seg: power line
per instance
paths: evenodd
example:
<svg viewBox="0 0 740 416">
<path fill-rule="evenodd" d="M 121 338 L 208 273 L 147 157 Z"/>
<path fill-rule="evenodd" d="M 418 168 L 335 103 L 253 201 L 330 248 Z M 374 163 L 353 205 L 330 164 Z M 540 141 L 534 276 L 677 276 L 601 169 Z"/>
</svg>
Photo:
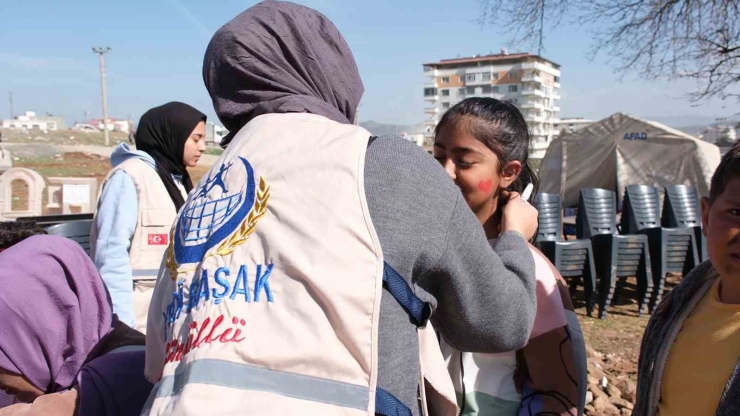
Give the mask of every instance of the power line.
<svg viewBox="0 0 740 416">
<path fill-rule="evenodd" d="M 103 124 L 105 139 L 105 145 L 108 146 L 110 145 L 108 125 L 107 105 L 106 90 L 106 86 L 105 63 L 105 59 L 104 55 L 112 49 L 109 47 L 93 47 L 92 50 L 99 55 L 99 60 L 101 79 L 102 106 L 103 114 Z"/>
</svg>

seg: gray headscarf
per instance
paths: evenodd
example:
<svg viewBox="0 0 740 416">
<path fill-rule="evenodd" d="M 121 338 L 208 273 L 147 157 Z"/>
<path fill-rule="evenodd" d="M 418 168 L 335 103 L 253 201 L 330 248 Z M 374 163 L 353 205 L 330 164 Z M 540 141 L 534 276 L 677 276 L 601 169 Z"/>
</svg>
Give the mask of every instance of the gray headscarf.
<svg viewBox="0 0 740 416">
<path fill-rule="evenodd" d="M 230 133 L 221 143 L 225 147 L 239 130 L 251 120 L 259 115 L 273 113 L 305 112 L 324 116 L 341 123 L 352 123 L 364 89 L 352 52 L 344 39 L 332 22 L 318 11 L 292 3 L 268 0 L 250 8 L 219 29 L 210 42 L 204 58 L 203 77 L 218 117 Z"/>
</svg>

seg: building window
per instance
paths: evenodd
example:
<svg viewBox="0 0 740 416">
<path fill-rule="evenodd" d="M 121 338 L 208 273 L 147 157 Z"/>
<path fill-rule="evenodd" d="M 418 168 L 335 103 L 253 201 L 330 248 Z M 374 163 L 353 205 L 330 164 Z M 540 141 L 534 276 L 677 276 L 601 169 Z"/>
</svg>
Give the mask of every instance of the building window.
<svg viewBox="0 0 740 416">
<path fill-rule="evenodd" d="M 450 83 L 450 79 L 447 75 L 446 77 L 442 77 L 441 82 L 441 83 L 445 84 Z"/>
<path fill-rule="evenodd" d="M 491 79 L 492 74 L 488 73 L 483 73 L 482 76 L 482 80 L 485 81 L 490 81 Z"/>
<path fill-rule="evenodd" d="M 518 90 L 518 86 L 516 85 L 510 85 L 508 91 L 511 92 L 517 92 Z"/>
<path fill-rule="evenodd" d="M 462 96 L 464 96 L 466 91 L 466 89 L 465 88 L 461 88 L 458 90 L 458 94 Z"/>
<path fill-rule="evenodd" d="M 423 68 L 424 72 L 432 71 L 434 68 L 431 66 L 424 66 Z"/>
<path fill-rule="evenodd" d="M 475 87 L 466 87 L 466 95 L 474 95 L 475 93 Z"/>
<path fill-rule="evenodd" d="M 466 77 L 466 81 L 469 82 L 474 82 L 476 79 L 476 74 L 467 74 Z"/>
<path fill-rule="evenodd" d="M 493 86 L 492 88 L 492 92 L 495 93 L 499 93 L 499 87 L 497 86 Z"/>
<path fill-rule="evenodd" d="M 493 87 L 490 85 L 486 85 L 482 86 L 482 94 L 487 95 L 487 94 L 491 94 Z"/>
<path fill-rule="evenodd" d="M 560 81 L 560 77 L 556 77 L 558 76 L 554 77 L 554 82 L 559 83 Z"/>
<path fill-rule="evenodd" d="M 517 79 L 518 77 L 518 71 L 510 71 L 509 74 L 509 78 L 512 79 Z"/>
<path fill-rule="evenodd" d="M 443 97 L 447 97 L 450 96 L 450 90 L 448 89 L 443 89 L 442 91 L 441 89 L 441 94 Z"/>
<path fill-rule="evenodd" d="M 499 80 L 499 75 L 498 73 L 494 73 L 493 76 L 493 80 Z"/>
<path fill-rule="evenodd" d="M 424 95 L 425 97 L 434 96 L 438 93 L 437 92 L 436 88 L 425 88 L 424 91 Z"/>
<path fill-rule="evenodd" d="M 442 103 L 442 108 L 445 109 L 449 109 L 450 107 L 450 103 L 446 102 L 444 103 Z"/>
</svg>

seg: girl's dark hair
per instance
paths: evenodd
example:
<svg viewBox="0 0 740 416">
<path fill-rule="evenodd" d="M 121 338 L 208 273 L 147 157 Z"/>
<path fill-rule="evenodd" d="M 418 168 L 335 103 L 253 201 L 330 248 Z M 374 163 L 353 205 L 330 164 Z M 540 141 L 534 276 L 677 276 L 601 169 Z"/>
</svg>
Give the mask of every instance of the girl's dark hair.
<svg viewBox="0 0 740 416">
<path fill-rule="evenodd" d="M 435 130 L 435 134 L 439 134 L 443 127 L 449 124 L 455 124 L 464 128 L 497 155 L 500 163 L 500 171 L 508 163 L 515 160 L 521 162 L 521 171 L 519 176 L 506 190 L 521 193 L 529 182 L 535 187 L 529 201 L 534 201 L 538 188 L 539 181 L 535 171 L 528 165 L 528 157 L 530 146 L 530 137 L 528 127 L 522 114 L 512 103 L 491 98 L 474 97 L 463 100 L 448 110 L 442 117 Z"/>
</svg>

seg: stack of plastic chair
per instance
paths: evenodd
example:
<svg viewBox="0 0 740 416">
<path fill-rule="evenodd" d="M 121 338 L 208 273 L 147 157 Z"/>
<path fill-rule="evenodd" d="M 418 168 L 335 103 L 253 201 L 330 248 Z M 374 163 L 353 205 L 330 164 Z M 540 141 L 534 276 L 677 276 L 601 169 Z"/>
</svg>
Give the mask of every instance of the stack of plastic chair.
<svg viewBox="0 0 740 416">
<path fill-rule="evenodd" d="M 709 260 L 707 250 L 706 238 L 703 236 L 700 203 L 700 196 L 697 187 L 682 185 L 673 185 L 665 187 L 665 194 L 662 219 L 662 226 L 672 228 L 689 228 L 693 230 L 699 253 L 701 257 L 701 261 L 705 261 Z"/>
<path fill-rule="evenodd" d="M 652 264 L 653 290 L 652 296 L 649 306 L 651 312 L 661 300 L 667 273 L 680 273 L 684 276 L 699 263 L 699 257 L 697 251 L 697 246 L 693 230 L 688 228 L 666 228 L 661 226 L 659 188 L 645 185 L 630 185 L 626 187 L 621 222 L 621 233 L 626 234 L 643 234 L 648 236 Z"/>
<path fill-rule="evenodd" d="M 92 220 L 84 220 L 82 221 L 73 221 L 50 226 L 45 229 L 48 234 L 63 236 L 73 240 L 80 244 L 87 254 L 90 255 L 90 232 L 92 224 Z"/>
<path fill-rule="evenodd" d="M 646 235 L 621 235 L 617 234 L 616 217 L 616 197 L 613 191 L 588 187 L 580 192 L 579 203 L 579 209 L 576 221 L 578 239 L 590 239 L 594 249 L 594 257 L 599 278 L 599 319 L 605 319 L 615 292 L 618 279 L 633 276 L 637 276 L 639 314 L 646 312 L 648 301 L 652 292 L 653 284 L 648 239 Z"/>
<path fill-rule="evenodd" d="M 535 205 L 538 210 L 539 227 L 535 242 L 564 278 L 571 279 L 571 296 L 575 291 L 580 276 L 582 280 L 584 288 L 586 307 L 588 316 L 592 315 L 594 300 L 594 291 L 596 284 L 596 277 L 592 243 L 587 239 L 563 241 L 562 236 L 562 201 L 560 195 L 554 194 L 539 193 L 535 201 Z"/>
</svg>

